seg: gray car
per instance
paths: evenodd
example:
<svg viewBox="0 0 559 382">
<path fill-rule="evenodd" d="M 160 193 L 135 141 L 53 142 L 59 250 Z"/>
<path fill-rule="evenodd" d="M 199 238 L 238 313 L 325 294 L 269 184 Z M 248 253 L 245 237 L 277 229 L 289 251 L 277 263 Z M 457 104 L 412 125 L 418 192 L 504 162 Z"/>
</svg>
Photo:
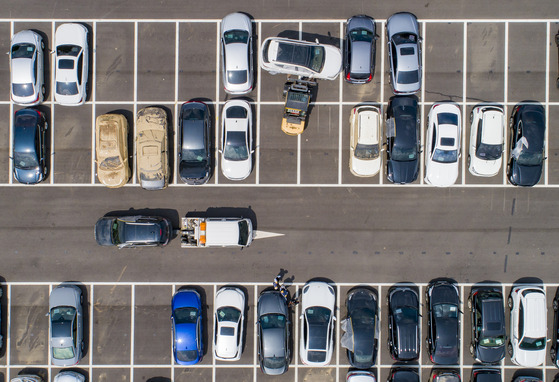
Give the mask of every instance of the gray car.
<svg viewBox="0 0 559 382">
<path fill-rule="evenodd" d="M 253 87 L 253 73 L 252 24 L 251 20 L 245 13 L 232 13 L 223 18 L 221 22 L 221 40 L 222 70 L 224 89 L 227 93 L 234 94 L 245 94 L 251 91 Z"/>
<path fill-rule="evenodd" d="M 347 82 L 357 84 L 362 84 L 370 82 L 373 76 L 375 67 L 376 33 L 375 22 L 371 17 L 364 15 L 356 15 L 347 20 L 344 44 L 344 64 L 345 78 Z"/>
<path fill-rule="evenodd" d="M 191 185 L 199 185 L 207 183 L 210 177 L 212 159 L 210 138 L 211 118 L 209 108 L 202 102 L 189 101 L 183 104 L 181 108 L 179 122 L 179 129 L 180 133 L 179 140 L 179 174 L 182 181 Z"/>
<path fill-rule="evenodd" d="M 121 217 L 111 216 L 106 216 L 99 219 L 96 224 L 94 230 L 94 235 L 98 244 L 102 246 L 116 246 L 119 248 L 130 248 L 150 246 L 163 246 L 167 245 L 170 239 L 172 226 L 170 220 L 164 217 L 154 216 L 139 216 L 125 216 Z"/>
<path fill-rule="evenodd" d="M 45 179 L 47 173 L 46 154 L 46 130 L 48 126 L 45 116 L 38 110 L 30 108 L 16 111 L 14 115 L 13 124 L 13 175 L 16 180 L 23 184 L 37 184 Z"/>
<path fill-rule="evenodd" d="M 285 373 L 288 369 L 290 358 L 289 340 L 290 334 L 290 324 L 287 304 L 285 298 L 281 296 L 280 291 L 264 291 L 259 297 L 257 306 L 258 326 L 258 356 L 261 370 L 266 374 L 271 375 L 279 375 Z"/>
<path fill-rule="evenodd" d="M 30 106 L 36 105 L 43 101 L 45 93 L 44 78 L 44 61 L 43 56 L 45 45 L 41 35 L 31 30 L 26 30 L 16 33 L 13 37 L 11 43 L 10 62 L 11 84 L 11 97 L 14 102 L 18 104 Z"/>
<path fill-rule="evenodd" d="M 67 284 L 62 284 L 53 289 L 49 298 L 49 313 L 47 314 L 50 318 L 50 348 L 52 364 L 58 366 L 66 367 L 76 365 L 81 358 L 84 347 L 83 332 L 83 313 L 82 309 L 83 299 L 83 295 L 81 289 L 75 285 Z"/>
<path fill-rule="evenodd" d="M 404 12 L 393 14 L 387 21 L 386 28 L 388 40 L 388 55 L 390 67 L 390 79 L 394 94 L 409 95 L 416 93 L 420 89 L 422 72 L 421 61 L 421 38 L 419 32 L 419 27 L 416 16 L 410 13 Z"/>
</svg>

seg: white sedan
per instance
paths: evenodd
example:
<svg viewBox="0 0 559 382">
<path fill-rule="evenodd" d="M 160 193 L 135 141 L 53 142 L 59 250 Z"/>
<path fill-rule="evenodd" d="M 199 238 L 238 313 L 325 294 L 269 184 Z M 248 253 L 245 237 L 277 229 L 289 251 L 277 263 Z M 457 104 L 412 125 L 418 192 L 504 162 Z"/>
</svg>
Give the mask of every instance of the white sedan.
<svg viewBox="0 0 559 382">
<path fill-rule="evenodd" d="M 42 36 L 31 30 L 25 30 L 15 34 L 12 39 L 11 44 L 10 61 L 11 83 L 11 97 L 14 102 L 21 105 L 29 106 L 33 106 L 42 102 L 45 94 L 44 79 L 43 53 L 45 45 Z"/>
<path fill-rule="evenodd" d="M 82 374 L 72 371 L 62 371 L 54 377 L 54 382 L 85 382 L 85 378 Z"/>
<path fill-rule="evenodd" d="M 221 169 L 224 176 L 231 180 L 242 180 L 246 178 L 250 175 L 252 168 L 252 154 L 254 153 L 252 139 L 252 113 L 251 108 L 248 102 L 241 100 L 229 100 L 225 105 L 222 111 L 222 120 L 221 143 L 220 154 L 221 152 Z"/>
<path fill-rule="evenodd" d="M 251 91 L 253 87 L 253 75 L 252 32 L 252 23 L 250 18 L 244 13 L 232 13 L 223 18 L 221 24 L 221 40 L 222 70 L 224 89 L 227 93 L 234 94 L 245 94 Z"/>
<path fill-rule="evenodd" d="M 84 104 L 86 100 L 86 90 L 88 78 L 88 65 L 89 61 L 88 42 L 88 31 L 83 25 L 75 23 L 67 23 L 59 26 L 56 31 L 55 38 L 55 101 L 62 105 L 74 106 Z"/>
<path fill-rule="evenodd" d="M 216 293 L 215 302 L 215 323 L 214 350 L 216 359 L 226 361 L 235 361 L 240 359 L 242 351 L 244 324 L 244 314 L 246 306 L 246 301 L 244 293 L 238 288 L 232 287 L 223 287 Z"/>
<path fill-rule="evenodd" d="M 378 107 L 370 105 L 364 105 L 353 108 L 351 112 L 350 121 L 351 136 L 350 139 L 350 170 L 353 175 L 361 177 L 368 177 L 376 175 L 379 172 L 381 164 L 380 147 L 380 139 L 382 136 L 380 118 L 381 114 Z"/>
<path fill-rule="evenodd" d="M 470 119 L 471 125 L 469 151 L 468 157 L 469 165 L 469 170 L 472 175 L 486 177 L 494 176 L 500 171 L 501 165 L 504 139 L 505 119 L 503 108 L 498 106 L 483 105 L 475 107 L 471 112 Z"/>
<path fill-rule="evenodd" d="M 456 104 L 449 102 L 437 103 L 432 106 L 428 118 L 428 126 L 426 140 L 426 151 L 425 155 L 426 171 L 425 181 L 432 185 L 440 187 L 448 187 L 455 183 L 458 176 L 459 168 L 461 125 L 461 113 L 460 109 Z"/>
<path fill-rule="evenodd" d="M 320 366 L 326 366 L 331 360 L 333 352 L 333 339 L 334 323 L 336 319 L 334 315 L 335 305 L 335 295 L 334 288 L 325 282 L 313 281 L 315 282 L 309 282 L 303 287 L 302 292 L 301 304 L 303 312 L 300 317 L 301 323 L 300 352 L 301 360 L 305 365 Z"/>
</svg>

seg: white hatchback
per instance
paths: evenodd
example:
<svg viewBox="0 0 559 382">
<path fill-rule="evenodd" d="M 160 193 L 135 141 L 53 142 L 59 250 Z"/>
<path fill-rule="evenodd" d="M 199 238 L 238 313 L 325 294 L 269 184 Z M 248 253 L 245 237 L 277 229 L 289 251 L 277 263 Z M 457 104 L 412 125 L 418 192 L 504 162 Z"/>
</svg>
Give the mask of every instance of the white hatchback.
<svg viewBox="0 0 559 382">
<path fill-rule="evenodd" d="M 498 106 L 483 105 L 474 107 L 470 115 L 470 121 L 471 125 L 469 151 L 468 158 L 469 166 L 469 170 L 472 175 L 486 177 L 495 176 L 500 170 L 501 166 L 504 138 L 505 120 L 503 108 Z"/>
<path fill-rule="evenodd" d="M 19 32 L 14 35 L 11 42 L 10 61 L 11 85 L 11 97 L 14 102 L 21 105 L 30 106 L 36 105 L 43 101 L 45 93 L 44 80 L 44 62 L 43 55 L 45 46 L 42 36 L 35 32 L 30 30 L 25 30 Z"/>
<path fill-rule="evenodd" d="M 445 102 L 443 103 L 437 103 L 432 106 L 428 118 L 428 126 L 426 140 L 426 147 L 425 158 L 426 170 L 425 181 L 432 185 L 440 187 L 447 187 L 453 185 L 458 177 L 459 167 L 461 128 L 461 112 L 459 107 L 455 104 L 451 102 Z"/>
<path fill-rule="evenodd" d="M 67 23 L 59 26 L 56 31 L 55 38 L 55 101 L 62 105 L 75 106 L 84 104 L 86 100 L 86 90 L 88 78 L 88 66 L 89 62 L 88 41 L 88 31 L 83 25 L 75 23 Z"/>
<path fill-rule="evenodd" d="M 362 105 L 352 109 L 350 117 L 350 127 L 351 131 L 350 144 L 350 170 L 353 175 L 361 177 L 368 177 L 376 175 L 379 172 L 381 164 L 380 147 L 380 140 L 382 136 L 380 116 L 381 114 L 378 107 L 370 105 Z"/>
<path fill-rule="evenodd" d="M 54 382 L 85 382 L 85 378 L 82 374 L 72 371 L 62 371 L 54 377 Z"/>
<path fill-rule="evenodd" d="M 250 175 L 252 168 L 252 154 L 254 153 L 252 139 L 252 111 L 249 103 L 242 100 L 231 100 L 226 102 L 222 111 L 222 120 L 221 143 L 220 151 L 221 155 L 221 169 L 224 176 L 231 180 L 242 180 L 246 178 Z"/>
<path fill-rule="evenodd" d="M 216 359 L 224 361 L 235 361 L 241 359 L 244 330 L 244 314 L 246 307 L 246 301 L 244 293 L 238 288 L 232 287 L 223 287 L 216 293 L 214 307 L 215 305 L 214 351 Z"/>
</svg>

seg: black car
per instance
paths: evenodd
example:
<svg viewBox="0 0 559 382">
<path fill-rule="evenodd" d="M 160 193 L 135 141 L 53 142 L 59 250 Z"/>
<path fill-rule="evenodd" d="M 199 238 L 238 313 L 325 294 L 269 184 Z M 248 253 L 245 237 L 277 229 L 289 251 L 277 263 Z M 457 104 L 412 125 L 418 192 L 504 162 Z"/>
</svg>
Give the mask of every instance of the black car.
<svg viewBox="0 0 559 382">
<path fill-rule="evenodd" d="M 559 288 L 553 301 L 554 318 L 552 342 L 550 348 L 550 353 L 551 359 L 554 365 L 559 368 L 559 360 L 558 356 L 559 350 Z"/>
<path fill-rule="evenodd" d="M 386 382 L 419 382 L 419 376 L 417 372 L 413 369 L 401 368 L 396 368 L 391 370 L 390 374 Z"/>
<path fill-rule="evenodd" d="M 450 369 L 433 369 L 429 381 L 430 382 L 459 382 L 461 381 L 460 374 L 458 371 Z"/>
<path fill-rule="evenodd" d="M 545 113 L 544 109 L 540 104 L 519 104 L 514 107 L 510 120 L 510 129 L 509 160 L 507 168 L 507 175 L 510 183 L 519 186 L 535 186 L 539 181 L 541 176 L 543 165 L 545 146 Z"/>
<path fill-rule="evenodd" d="M 494 364 L 499 362 L 504 358 L 506 349 L 506 332 L 503 297 L 500 289 L 472 288 L 468 301 L 468 306 L 471 312 L 472 334 L 472 339 L 469 350 L 472 355 L 478 362 L 490 364 Z"/>
<path fill-rule="evenodd" d="M 48 126 L 44 114 L 38 110 L 29 108 L 16 111 L 13 120 L 13 173 L 14 177 L 18 182 L 26 184 L 35 184 L 44 180 L 47 174 L 46 157 L 46 145 L 45 132 Z"/>
<path fill-rule="evenodd" d="M 357 84 L 362 84 L 370 82 L 373 76 L 375 67 L 376 33 L 375 22 L 371 17 L 364 15 L 358 15 L 352 17 L 347 20 L 344 44 L 344 64 L 345 78 L 347 82 Z"/>
<path fill-rule="evenodd" d="M 448 281 L 441 280 L 429 284 L 426 293 L 426 300 L 429 308 L 427 345 L 431 361 L 435 364 L 446 365 L 455 365 L 459 364 L 460 334 L 459 305 L 459 293 L 456 285 Z"/>
<path fill-rule="evenodd" d="M 179 174 L 182 181 L 188 184 L 197 185 L 204 184 L 209 180 L 211 172 L 211 146 L 210 142 L 211 138 L 210 132 L 211 124 L 210 113 L 207 105 L 201 102 L 190 101 L 183 104 L 180 111 L 179 124 Z"/>
<path fill-rule="evenodd" d="M 389 350 L 393 359 L 400 361 L 410 361 L 418 358 L 420 350 L 419 327 L 419 299 L 416 291 L 411 288 L 402 286 L 393 288 L 389 291 L 388 300 L 388 326 L 389 324 L 388 344 Z"/>
<path fill-rule="evenodd" d="M 419 156 L 421 148 L 420 125 L 418 102 L 417 96 L 396 96 L 391 98 L 387 109 L 386 132 L 387 154 L 387 179 L 392 182 L 401 184 L 410 183 L 417 179 L 419 171 Z"/>
<path fill-rule="evenodd" d="M 470 382 L 502 382 L 500 369 L 494 369 L 486 368 L 488 369 L 472 369 L 472 376 Z"/>
<path fill-rule="evenodd" d="M 347 310 L 347 319 L 342 323 L 342 328 L 345 332 L 341 341 L 343 347 L 346 347 L 349 361 L 352 367 L 363 369 L 367 369 L 375 364 L 377 350 L 378 336 L 378 307 L 376 294 L 371 290 L 367 288 L 358 287 L 349 291 L 346 302 Z"/>
<path fill-rule="evenodd" d="M 126 216 L 122 217 L 106 216 L 97 221 L 95 228 L 95 238 L 98 244 L 104 246 L 116 246 L 119 248 L 128 248 L 148 246 L 163 246 L 169 243 L 171 232 L 171 223 L 167 218 L 155 216 Z"/>
</svg>

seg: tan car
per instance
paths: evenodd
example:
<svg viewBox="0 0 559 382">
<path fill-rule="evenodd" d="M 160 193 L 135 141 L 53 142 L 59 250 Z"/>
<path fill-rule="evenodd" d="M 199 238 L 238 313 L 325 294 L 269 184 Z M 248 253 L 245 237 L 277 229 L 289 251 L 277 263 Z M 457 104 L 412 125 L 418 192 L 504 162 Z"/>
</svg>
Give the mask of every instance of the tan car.
<svg viewBox="0 0 559 382">
<path fill-rule="evenodd" d="M 128 136 L 128 123 L 125 117 L 119 114 L 105 114 L 97 117 L 96 122 L 96 152 L 97 176 L 100 182 L 104 185 L 111 188 L 123 187 L 129 180 L 131 173 L 128 161 L 127 136 Z"/>
<path fill-rule="evenodd" d="M 136 125 L 136 158 L 137 176 L 142 188 L 149 190 L 159 190 L 167 187 L 169 174 L 168 151 L 167 116 L 163 109 L 156 107 L 148 107 L 138 111 Z"/>
</svg>

